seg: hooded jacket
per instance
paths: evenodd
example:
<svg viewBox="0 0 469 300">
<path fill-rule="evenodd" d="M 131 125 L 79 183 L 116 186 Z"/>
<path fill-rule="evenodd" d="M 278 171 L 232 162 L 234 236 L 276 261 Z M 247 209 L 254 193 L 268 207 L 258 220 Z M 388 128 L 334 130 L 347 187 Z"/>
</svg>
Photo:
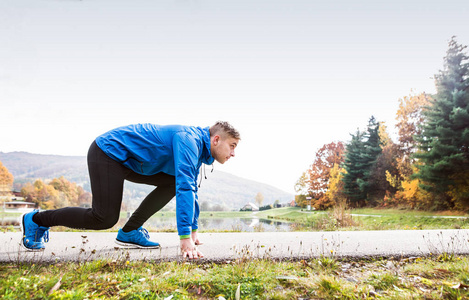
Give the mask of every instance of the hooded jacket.
<svg viewBox="0 0 469 300">
<path fill-rule="evenodd" d="M 210 145 L 210 136 L 209 127 L 204 128 L 198 127 L 178 125 L 137 124 L 120 127 L 107 132 L 97 138 L 96 143 L 107 155 L 137 173 L 144 175 L 153 175 L 161 172 L 175 176 L 176 184 L 176 214 L 178 234 L 182 236 L 190 235 L 192 230 L 198 229 L 198 223 L 199 209 L 197 193 L 197 179 L 202 163 L 212 164 L 215 159 L 211 156 Z"/>
</svg>

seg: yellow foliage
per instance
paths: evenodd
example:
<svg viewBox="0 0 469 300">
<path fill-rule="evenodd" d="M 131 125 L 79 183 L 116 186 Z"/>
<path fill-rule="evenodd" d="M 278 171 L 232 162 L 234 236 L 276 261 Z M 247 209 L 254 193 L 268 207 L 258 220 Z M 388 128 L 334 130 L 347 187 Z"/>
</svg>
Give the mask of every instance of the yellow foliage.
<svg viewBox="0 0 469 300">
<path fill-rule="evenodd" d="M 430 207 L 432 200 L 431 195 L 420 187 L 420 181 L 417 179 L 412 180 L 408 179 L 401 182 L 401 190 L 396 193 L 393 200 L 397 205 L 404 205 L 413 209 L 414 208 Z"/>
<path fill-rule="evenodd" d="M 9 193 L 13 184 L 14 178 L 13 176 L 4 165 L 0 162 L 0 193 Z"/>
<path fill-rule="evenodd" d="M 469 207 L 469 171 L 453 176 L 452 178 L 456 183 L 450 187 L 448 194 L 452 199 L 456 209 L 459 210 L 467 210 Z"/>
<path fill-rule="evenodd" d="M 384 149 L 385 146 L 391 142 L 391 139 L 387 131 L 387 127 L 385 124 L 385 122 L 380 122 L 379 124 L 378 133 L 381 143 L 381 149 Z"/>
<path fill-rule="evenodd" d="M 345 168 L 341 168 L 338 164 L 334 164 L 334 165 L 330 172 L 330 176 L 328 189 L 325 194 L 327 198 L 334 202 L 335 204 L 343 202 L 345 198 L 345 196 L 343 192 L 343 185 L 344 185 L 342 180 L 343 176 L 346 172 Z"/>
<path fill-rule="evenodd" d="M 400 182 L 397 175 L 393 176 L 387 169 L 385 172 L 387 182 L 394 188 L 399 188 Z"/>
<path fill-rule="evenodd" d="M 403 191 L 403 195 L 406 199 L 410 200 L 415 198 L 419 189 L 419 181 L 420 180 L 416 179 L 409 182 L 410 181 L 403 181 L 402 184 Z"/>
</svg>

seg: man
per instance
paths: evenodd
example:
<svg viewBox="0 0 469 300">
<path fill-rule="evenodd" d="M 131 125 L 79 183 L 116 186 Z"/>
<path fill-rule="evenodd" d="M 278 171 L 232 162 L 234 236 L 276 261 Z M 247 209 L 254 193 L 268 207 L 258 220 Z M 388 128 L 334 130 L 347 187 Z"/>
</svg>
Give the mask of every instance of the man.
<svg viewBox="0 0 469 300">
<path fill-rule="evenodd" d="M 48 242 L 48 232 L 50 227 L 59 225 L 73 228 L 98 230 L 110 228 L 118 222 L 122 199 L 124 180 L 157 186 L 154 190 L 145 198 L 123 228 L 119 229 L 116 242 L 121 245 L 143 248 L 158 248 L 160 244 L 149 240 L 149 234 L 142 226 L 151 216 L 167 204 L 176 195 L 176 216 L 181 251 L 184 258 L 196 259 L 204 256 L 196 247 L 200 242 L 197 234 L 199 210 L 197 194 L 197 178 L 202 164 L 212 164 L 215 160 L 222 164 L 235 155 L 235 150 L 240 139 L 240 133 L 227 122 L 218 122 L 213 126 L 204 128 L 191 126 L 142 124 L 132 125 L 117 128 L 101 135 L 92 144 L 88 153 L 88 166 L 93 197 L 92 208 L 69 207 L 41 212 L 35 211 L 23 215 L 22 220 L 23 235 L 22 244 L 27 250 L 38 251 L 45 249 L 44 242 Z"/>
</svg>

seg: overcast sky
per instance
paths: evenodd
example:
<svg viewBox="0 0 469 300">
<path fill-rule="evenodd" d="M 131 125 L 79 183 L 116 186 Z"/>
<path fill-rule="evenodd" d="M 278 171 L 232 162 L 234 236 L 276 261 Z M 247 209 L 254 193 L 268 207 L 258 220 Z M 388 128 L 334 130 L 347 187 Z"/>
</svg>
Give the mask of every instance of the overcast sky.
<svg viewBox="0 0 469 300">
<path fill-rule="evenodd" d="M 322 145 L 335 141 L 350 141 L 350 134 L 365 127 L 371 115 L 386 123 L 392 135 L 399 98 L 415 93 L 435 91 L 433 76 L 441 69 L 449 40 L 455 34 L 460 44 L 469 45 L 469 0 L 424 1 L 332 0 L 327 1 L 187 0 L 167 1 L 139 0 L 0 0 L 0 152 L 25 151 L 34 153 L 84 156 L 95 137 L 112 128 L 133 123 L 180 124 L 208 126 L 219 120 L 227 120 L 240 130 L 242 137 L 235 158 L 214 168 L 268 184 L 293 193 L 294 183 L 313 161 L 315 153 Z"/>
</svg>

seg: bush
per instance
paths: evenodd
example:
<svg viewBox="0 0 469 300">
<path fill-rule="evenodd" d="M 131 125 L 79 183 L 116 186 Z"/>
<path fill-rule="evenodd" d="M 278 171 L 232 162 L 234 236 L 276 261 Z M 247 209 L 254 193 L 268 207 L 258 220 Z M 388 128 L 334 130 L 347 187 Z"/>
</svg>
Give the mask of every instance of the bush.
<svg viewBox="0 0 469 300">
<path fill-rule="evenodd" d="M 258 209 L 261 211 L 272 209 L 274 207 L 271 205 L 266 205 L 261 207 Z"/>
</svg>

